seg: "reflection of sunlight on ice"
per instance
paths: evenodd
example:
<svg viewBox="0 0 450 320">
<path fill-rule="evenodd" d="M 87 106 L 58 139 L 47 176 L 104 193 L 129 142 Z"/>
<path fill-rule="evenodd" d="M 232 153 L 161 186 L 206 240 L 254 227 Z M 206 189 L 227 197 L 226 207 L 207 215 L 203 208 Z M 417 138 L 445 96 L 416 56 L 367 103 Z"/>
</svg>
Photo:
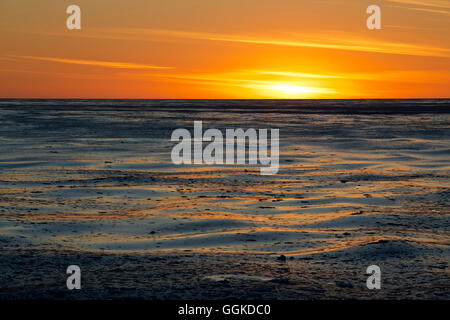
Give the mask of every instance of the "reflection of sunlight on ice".
<svg viewBox="0 0 450 320">
<path fill-rule="evenodd" d="M 449 166 L 448 161 L 450 146 L 448 140 L 428 136 L 448 125 L 448 115 L 433 116 L 403 115 L 399 116 L 351 115 L 226 113 L 214 112 L 200 114 L 205 124 L 229 127 L 246 125 L 258 128 L 267 125 L 280 128 L 280 169 L 278 175 L 267 177 L 260 176 L 259 165 L 174 166 L 170 160 L 171 143 L 169 138 L 172 127 L 189 127 L 199 114 L 138 112 L 130 111 L 125 119 L 108 122 L 116 117 L 115 112 L 88 119 L 103 129 L 83 138 L 73 136 L 69 129 L 61 128 L 55 143 L 55 135 L 42 136 L 42 128 L 32 139 L 28 137 L 11 139 L 2 137 L 0 157 L 0 212 L 3 218 L 21 222 L 25 225 L 7 232 L 20 234 L 25 229 L 35 230 L 36 236 L 30 242 L 38 246 L 44 243 L 93 250 L 124 250 L 169 252 L 188 250 L 195 252 L 251 252 L 263 254 L 287 253 L 297 255 L 342 250 L 384 239 L 415 241 L 439 244 L 449 240 L 445 232 L 434 232 L 442 225 L 440 217 L 448 211 Z M 133 124 L 122 128 L 128 135 L 115 137 L 114 125 L 123 125 L 127 121 Z M 433 219 L 410 222 L 424 214 L 432 215 Z M 78 223 L 73 233 L 68 226 L 60 227 L 65 223 Z M 167 120 L 167 128 L 155 124 Z M 80 115 L 75 110 L 69 117 Z M 424 133 L 429 126 L 432 130 Z"/>
</svg>

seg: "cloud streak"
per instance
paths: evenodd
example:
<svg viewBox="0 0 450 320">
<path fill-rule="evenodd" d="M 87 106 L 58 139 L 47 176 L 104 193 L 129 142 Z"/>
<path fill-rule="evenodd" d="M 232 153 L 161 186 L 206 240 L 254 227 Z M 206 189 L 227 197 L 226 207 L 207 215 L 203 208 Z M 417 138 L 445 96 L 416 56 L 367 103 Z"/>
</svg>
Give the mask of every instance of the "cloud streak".
<svg viewBox="0 0 450 320">
<path fill-rule="evenodd" d="M 139 74 L 140 79 L 149 80 L 157 78 L 183 83 L 198 83 L 208 85 L 237 86 L 244 87 L 254 87 L 268 85 L 283 84 L 306 85 L 323 85 L 335 83 L 338 81 L 350 81 L 354 80 L 375 81 L 405 83 L 444 83 L 450 81 L 450 76 L 444 71 L 410 70 L 396 70 L 375 72 L 349 73 L 321 74 L 267 70 L 243 70 L 239 72 L 234 72 L 210 74 Z M 122 75 L 136 78 L 135 74 Z"/>
<path fill-rule="evenodd" d="M 405 5 L 414 5 L 414 7 L 408 6 L 392 6 L 395 7 L 402 8 L 415 11 L 419 11 L 439 14 L 450 15 L 450 11 L 444 9 L 450 9 L 450 3 L 442 1 L 428 1 L 408 0 L 386 0 L 393 3 Z"/>
<path fill-rule="evenodd" d="M 285 46 L 288 47 L 301 47 L 338 50 L 352 51 L 372 53 L 434 57 L 450 57 L 450 49 L 437 47 L 396 42 L 391 42 L 361 38 L 356 37 L 350 34 L 304 34 L 292 35 L 287 38 L 279 39 L 265 37 L 210 33 L 160 29 L 143 29 L 135 28 L 119 29 L 115 28 L 107 29 L 92 29 L 90 34 L 79 34 L 75 36 L 80 37 L 98 39 L 143 41 L 147 42 L 162 41 L 168 41 L 180 39 L 237 43 L 259 45 Z M 171 67 L 166 67 L 148 66 L 151 68 L 163 68 L 168 69 Z M 46 34 L 60 36 L 63 34 L 55 33 L 48 33 Z M 443 11 L 432 9 L 422 9 L 428 11 Z M 405 8 L 408 9 L 415 9 L 420 10 L 420 8 Z M 302 41 L 295 40 L 301 37 Z"/>
<path fill-rule="evenodd" d="M 450 15 L 450 11 L 440 10 L 425 8 L 406 8 L 409 10 L 419 11 L 433 13 L 441 14 Z"/>
<path fill-rule="evenodd" d="M 450 5 L 449 1 L 445 0 L 386 0 L 389 2 L 404 4 L 415 5 L 429 7 L 450 9 Z"/>
<path fill-rule="evenodd" d="M 303 78 L 324 79 L 339 79 L 344 78 L 343 76 L 335 75 L 326 75 L 322 74 L 304 73 L 296 72 L 276 71 L 254 71 L 257 73 L 267 75 L 272 75 L 289 77 L 298 78 Z"/>
<path fill-rule="evenodd" d="M 445 48 L 441 48 L 393 42 L 387 42 L 354 38 L 347 35 L 329 37 L 325 35 L 311 35 L 314 39 L 310 41 L 282 40 L 278 40 L 267 38 L 249 37 L 221 34 L 214 34 L 198 32 L 190 32 L 170 30 L 148 29 L 128 29 L 120 31 L 131 34 L 139 34 L 147 36 L 152 35 L 200 40 L 239 43 L 259 45 L 270 45 L 279 46 L 316 48 L 378 53 L 404 55 L 441 57 L 450 57 L 450 50 Z M 335 38 L 342 39 L 336 42 Z"/>
<path fill-rule="evenodd" d="M 61 63 L 68 64 L 84 65 L 102 67 L 124 69 L 173 69 L 173 67 L 158 66 L 152 65 L 139 64 L 126 62 L 99 61 L 95 60 L 90 60 L 70 59 L 49 57 L 27 56 L 10 56 L 12 57 L 26 60 L 30 60 Z"/>
</svg>

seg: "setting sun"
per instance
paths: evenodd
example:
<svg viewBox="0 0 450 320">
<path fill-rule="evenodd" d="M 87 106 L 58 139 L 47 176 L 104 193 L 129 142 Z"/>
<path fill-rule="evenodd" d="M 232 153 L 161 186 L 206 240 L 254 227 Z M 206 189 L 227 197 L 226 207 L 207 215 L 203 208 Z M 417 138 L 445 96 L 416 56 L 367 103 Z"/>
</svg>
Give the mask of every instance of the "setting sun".
<svg viewBox="0 0 450 320">
<path fill-rule="evenodd" d="M 273 85 L 268 87 L 268 89 L 276 91 L 283 94 L 284 95 L 289 95 L 293 97 L 301 97 L 305 95 L 305 94 L 309 94 L 317 92 L 318 91 L 312 88 L 300 86 L 289 84 L 279 84 L 277 85 Z"/>
</svg>

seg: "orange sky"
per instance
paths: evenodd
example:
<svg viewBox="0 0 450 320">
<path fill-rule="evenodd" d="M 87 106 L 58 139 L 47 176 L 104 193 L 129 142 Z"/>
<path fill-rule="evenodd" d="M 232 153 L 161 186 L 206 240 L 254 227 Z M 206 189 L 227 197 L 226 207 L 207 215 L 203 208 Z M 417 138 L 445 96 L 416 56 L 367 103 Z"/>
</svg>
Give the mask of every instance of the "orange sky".
<svg viewBox="0 0 450 320">
<path fill-rule="evenodd" d="M 434 98 L 450 98 L 450 1 L 446 0 L 157 0 L 58 0 L 0 0 L 0 98 Z M 82 12 L 82 30 L 68 30 L 66 26 L 66 7 L 72 4 L 80 5 Z M 382 15 L 382 30 L 368 30 L 366 26 L 366 8 L 372 4 L 380 5 Z"/>
</svg>

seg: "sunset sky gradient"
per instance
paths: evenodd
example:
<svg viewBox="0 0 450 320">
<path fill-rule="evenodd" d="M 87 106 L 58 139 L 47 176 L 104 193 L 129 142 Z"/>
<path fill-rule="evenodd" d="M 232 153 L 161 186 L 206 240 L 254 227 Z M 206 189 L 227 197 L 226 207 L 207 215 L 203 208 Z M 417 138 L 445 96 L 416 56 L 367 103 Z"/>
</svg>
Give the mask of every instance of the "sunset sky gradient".
<svg viewBox="0 0 450 320">
<path fill-rule="evenodd" d="M 73 1 L 41 0 L 1 0 L 0 5 L 0 98 L 274 98 L 450 98 L 450 0 L 313 0 L 81 0 Z M 68 30 L 66 26 L 66 7 L 72 4 L 80 5 L 82 12 L 82 30 Z M 368 30 L 366 26 L 366 8 L 374 3 L 381 6 L 382 30 Z"/>
</svg>

